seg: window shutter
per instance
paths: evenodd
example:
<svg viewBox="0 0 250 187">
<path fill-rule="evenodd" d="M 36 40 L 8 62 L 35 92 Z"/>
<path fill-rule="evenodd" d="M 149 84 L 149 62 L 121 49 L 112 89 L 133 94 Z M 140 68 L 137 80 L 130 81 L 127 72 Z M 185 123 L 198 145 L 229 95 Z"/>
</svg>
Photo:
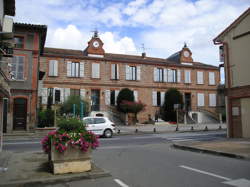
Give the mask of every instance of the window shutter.
<svg viewBox="0 0 250 187">
<path fill-rule="evenodd" d="M 216 106 L 216 94 L 209 94 L 209 106 L 214 107 Z"/>
<path fill-rule="evenodd" d="M 49 63 L 49 76 L 53 76 L 54 71 L 53 73 L 54 70 L 53 69 L 54 66 L 53 65 L 53 60 L 50 60 Z"/>
<path fill-rule="evenodd" d="M 80 93 L 81 99 L 85 99 L 85 89 L 80 89 Z"/>
<path fill-rule="evenodd" d="M 117 97 L 119 93 L 119 90 L 115 90 L 115 105 L 117 105 Z"/>
<path fill-rule="evenodd" d="M 117 77 L 115 78 L 119 79 L 119 66 L 120 65 L 116 64 L 117 72 Z"/>
<path fill-rule="evenodd" d="M 157 82 L 158 82 L 157 69 L 158 68 L 154 67 L 154 81 Z"/>
<path fill-rule="evenodd" d="M 129 74 L 130 76 L 129 67 L 127 64 L 126 67 L 126 80 L 130 80 L 130 77 Z"/>
<path fill-rule="evenodd" d="M 42 88 L 42 94 L 41 92 L 42 98 L 42 104 L 47 104 L 48 96 L 48 89 L 46 88 Z"/>
<path fill-rule="evenodd" d="M 138 91 L 133 91 L 135 102 L 138 102 Z"/>
<path fill-rule="evenodd" d="M 111 79 L 115 79 L 115 64 L 111 64 Z"/>
<path fill-rule="evenodd" d="M 158 92 L 154 91 L 152 93 L 152 104 L 153 106 L 157 106 L 157 93 Z"/>
<path fill-rule="evenodd" d="M 92 78 L 100 78 L 100 64 L 98 63 L 92 63 Z"/>
<path fill-rule="evenodd" d="M 110 90 L 105 90 L 105 103 L 106 105 L 110 105 Z"/>
<path fill-rule="evenodd" d="M 180 83 L 181 81 L 181 70 L 177 70 L 177 82 Z"/>
<path fill-rule="evenodd" d="M 162 81 L 167 82 L 168 80 L 168 76 L 167 69 L 162 70 L 164 71 L 163 74 L 164 72 L 163 78 L 164 80 Z"/>
<path fill-rule="evenodd" d="M 165 98 L 165 92 L 161 92 L 161 106 L 163 106 Z"/>
<path fill-rule="evenodd" d="M 203 72 L 197 71 L 197 84 L 203 84 L 204 82 L 203 76 Z"/>
<path fill-rule="evenodd" d="M 52 101 L 54 105 L 55 103 L 55 91 L 59 88 L 53 88 L 53 93 L 52 98 L 53 96 Z"/>
<path fill-rule="evenodd" d="M 56 60 L 54 60 L 54 76 L 58 76 L 58 61 Z"/>
<path fill-rule="evenodd" d="M 65 88 L 64 91 L 65 99 L 63 100 L 67 101 L 67 100 L 70 95 L 70 88 Z"/>
<path fill-rule="evenodd" d="M 80 77 L 84 77 L 84 62 L 80 62 Z"/>
<path fill-rule="evenodd" d="M 209 72 L 209 85 L 215 85 L 215 73 L 213 72 Z"/>
<path fill-rule="evenodd" d="M 176 78 L 177 74 L 176 76 L 176 70 L 172 70 L 173 78 L 173 82 L 177 83 L 176 82 Z"/>
<path fill-rule="evenodd" d="M 137 75 L 136 74 L 137 78 L 136 76 L 137 79 L 135 80 L 141 80 L 140 76 L 141 78 L 141 67 L 139 66 L 136 67 Z"/>
<path fill-rule="evenodd" d="M 63 103 L 64 101 L 64 88 L 59 88 L 60 90 L 60 103 Z"/>
<path fill-rule="evenodd" d="M 190 70 L 185 70 L 185 83 L 191 83 L 191 74 Z"/>
<path fill-rule="evenodd" d="M 168 70 L 168 82 L 173 82 L 173 70 L 169 69 Z"/>
<path fill-rule="evenodd" d="M 72 62 L 67 62 L 67 76 L 70 77 L 71 77 L 71 66 Z"/>
<path fill-rule="evenodd" d="M 202 93 L 198 93 L 197 96 L 197 106 L 204 106 L 204 94 Z"/>
</svg>

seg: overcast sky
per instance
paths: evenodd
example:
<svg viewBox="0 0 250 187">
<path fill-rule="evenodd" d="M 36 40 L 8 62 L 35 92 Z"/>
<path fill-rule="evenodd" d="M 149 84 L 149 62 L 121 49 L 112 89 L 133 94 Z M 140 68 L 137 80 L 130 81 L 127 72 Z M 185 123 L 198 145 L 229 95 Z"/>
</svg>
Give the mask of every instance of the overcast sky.
<svg viewBox="0 0 250 187">
<path fill-rule="evenodd" d="M 250 6 L 250 0 L 149 0 L 16 0 L 16 12 L 15 21 L 20 22 L 36 24 L 46 24 L 48 28 L 46 43 L 46 47 L 77 49 L 83 50 L 94 33 L 90 32 L 97 28 L 104 43 L 104 48 L 106 52 L 115 53 L 138 54 L 142 52 L 142 44 L 145 45 L 147 56 L 166 58 L 172 54 L 180 50 L 185 41 L 193 53 L 193 60 L 200 62 L 219 66 L 218 47 L 213 44 L 212 40 L 242 13 Z"/>
</svg>

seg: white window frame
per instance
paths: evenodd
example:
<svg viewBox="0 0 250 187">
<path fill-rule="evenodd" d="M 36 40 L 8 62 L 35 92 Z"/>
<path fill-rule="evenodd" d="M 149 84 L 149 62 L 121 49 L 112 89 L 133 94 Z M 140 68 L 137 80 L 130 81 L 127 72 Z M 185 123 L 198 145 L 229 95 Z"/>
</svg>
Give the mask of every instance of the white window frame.
<svg viewBox="0 0 250 187">
<path fill-rule="evenodd" d="M 216 94 L 212 93 L 214 94 L 209 94 L 209 106 L 212 107 L 216 107 Z"/>
<path fill-rule="evenodd" d="M 24 80 L 25 64 L 25 56 L 21 56 L 15 55 L 17 56 L 13 56 L 13 63 L 11 69 L 11 70 L 14 75 L 14 79 L 17 80 Z M 22 70 L 19 69 L 20 65 L 21 62 L 22 64 Z"/>
<path fill-rule="evenodd" d="M 84 63 L 80 62 L 82 63 L 78 62 L 67 62 L 67 76 L 70 77 L 83 77 L 84 69 Z"/>
<path fill-rule="evenodd" d="M 204 107 L 205 105 L 205 97 L 204 93 L 197 93 L 197 106 L 200 107 Z"/>
<path fill-rule="evenodd" d="M 100 63 L 92 63 L 92 78 L 98 78 L 96 79 L 100 78 Z"/>
<path fill-rule="evenodd" d="M 185 76 L 185 83 L 191 83 L 191 70 L 184 70 Z"/>
<path fill-rule="evenodd" d="M 202 71 L 197 71 L 197 84 L 204 84 L 204 72 Z"/>
<path fill-rule="evenodd" d="M 49 76 L 58 76 L 58 61 L 56 60 L 49 60 Z"/>
<path fill-rule="evenodd" d="M 154 81 L 157 82 L 164 82 L 164 69 L 162 68 L 154 68 Z"/>
<path fill-rule="evenodd" d="M 140 75 L 141 73 L 140 66 L 126 65 L 126 71 L 125 69 L 126 73 L 125 71 L 126 75 L 126 80 L 131 80 L 136 81 L 140 80 Z"/>
<path fill-rule="evenodd" d="M 209 85 L 215 85 L 215 72 L 209 72 Z"/>
<path fill-rule="evenodd" d="M 119 65 L 117 64 L 111 64 L 111 79 L 114 80 L 119 80 Z"/>
</svg>

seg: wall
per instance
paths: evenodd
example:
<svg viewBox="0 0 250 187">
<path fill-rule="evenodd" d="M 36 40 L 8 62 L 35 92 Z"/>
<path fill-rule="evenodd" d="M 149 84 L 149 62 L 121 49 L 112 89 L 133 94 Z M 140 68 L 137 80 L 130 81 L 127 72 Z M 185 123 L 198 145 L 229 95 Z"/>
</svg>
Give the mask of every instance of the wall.
<svg viewBox="0 0 250 187">
<path fill-rule="evenodd" d="M 245 138 L 250 138 L 250 122 L 249 124 L 250 120 L 250 98 L 242 98 L 241 101 L 241 112 L 242 120 L 241 118 L 242 124 L 242 129 L 243 129 L 242 133 L 242 137 Z"/>
</svg>

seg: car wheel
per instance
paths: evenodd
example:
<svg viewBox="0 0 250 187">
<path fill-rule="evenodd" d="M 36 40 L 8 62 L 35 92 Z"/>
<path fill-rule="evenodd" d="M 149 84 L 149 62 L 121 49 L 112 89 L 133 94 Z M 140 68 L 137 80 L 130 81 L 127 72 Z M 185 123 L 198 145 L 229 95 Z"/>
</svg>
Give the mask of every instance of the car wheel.
<svg viewBox="0 0 250 187">
<path fill-rule="evenodd" d="M 104 132 L 104 137 L 109 138 L 111 138 L 113 133 L 112 132 L 110 129 L 106 129 Z"/>
</svg>

